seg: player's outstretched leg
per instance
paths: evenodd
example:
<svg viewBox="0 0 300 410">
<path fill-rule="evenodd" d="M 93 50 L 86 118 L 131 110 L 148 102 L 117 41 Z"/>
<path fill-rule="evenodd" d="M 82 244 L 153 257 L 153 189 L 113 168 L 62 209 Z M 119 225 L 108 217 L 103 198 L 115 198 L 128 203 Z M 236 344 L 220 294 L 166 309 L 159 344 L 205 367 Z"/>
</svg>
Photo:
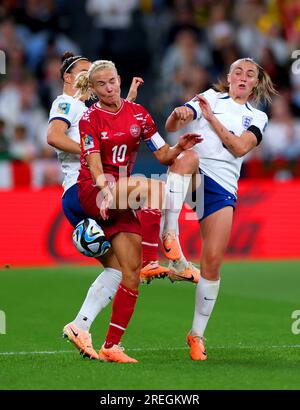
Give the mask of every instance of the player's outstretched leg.
<svg viewBox="0 0 300 410">
<path fill-rule="evenodd" d="M 165 187 L 164 218 L 164 225 L 162 231 L 162 241 L 164 254 L 168 260 L 176 260 L 180 259 L 180 248 L 177 241 L 176 233 L 179 216 L 189 188 L 191 183 L 192 175 L 198 172 L 199 164 L 199 158 L 197 153 L 191 149 L 180 154 L 170 167 L 167 180 Z"/>
<path fill-rule="evenodd" d="M 169 267 L 170 271 L 168 276 L 172 282 L 185 280 L 198 283 L 200 270 L 191 263 L 186 260 L 181 249 L 178 234 L 178 219 L 189 188 L 192 181 L 192 176 L 197 174 L 199 165 L 199 160 L 198 156 L 192 149 L 181 154 L 174 162 L 170 168 L 165 190 L 165 207 L 162 222 L 161 237 L 165 256 L 170 260 Z"/>
</svg>

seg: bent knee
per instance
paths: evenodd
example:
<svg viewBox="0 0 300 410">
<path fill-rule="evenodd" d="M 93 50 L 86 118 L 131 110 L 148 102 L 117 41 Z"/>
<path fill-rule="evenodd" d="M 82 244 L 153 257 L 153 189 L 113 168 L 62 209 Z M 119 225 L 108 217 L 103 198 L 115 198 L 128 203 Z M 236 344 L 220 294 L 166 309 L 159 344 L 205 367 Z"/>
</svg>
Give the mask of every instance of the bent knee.
<svg viewBox="0 0 300 410">
<path fill-rule="evenodd" d="M 122 282 L 129 288 L 133 289 L 137 289 L 139 285 L 140 281 L 140 276 L 141 264 L 140 266 L 133 270 L 129 269 L 126 269 L 122 270 Z"/>
<path fill-rule="evenodd" d="M 181 153 L 175 160 L 171 167 L 170 166 L 170 171 L 182 174 L 192 174 L 196 172 L 198 170 L 199 166 L 199 157 L 197 153 L 193 150 L 186 150 Z"/>
<path fill-rule="evenodd" d="M 180 155 L 180 157 L 184 158 L 186 160 L 196 162 L 198 163 L 199 161 L 199 157 L 196 151 L 192 149 L 191 149 L 183 151 Z"/>
</svg>

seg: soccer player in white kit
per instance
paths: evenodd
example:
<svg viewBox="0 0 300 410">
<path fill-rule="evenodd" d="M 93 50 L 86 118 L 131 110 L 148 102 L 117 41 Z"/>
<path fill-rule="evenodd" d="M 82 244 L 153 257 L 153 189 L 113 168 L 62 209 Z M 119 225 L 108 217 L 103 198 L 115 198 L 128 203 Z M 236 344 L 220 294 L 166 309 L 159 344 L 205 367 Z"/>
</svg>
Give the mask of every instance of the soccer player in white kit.
<svg viewBox="0 0 300 410">
<path fill-rule="evenodd" d="M 166 129 L 171 133 L 191 124 L 194 130 L 202 134 L 203 142 L 194 147 L 195 157 L 185 161 L 184 152 L 169 169 L 166 191 L 166 201 L 175 205 L 176 211 L 166 209 L 163 230 L 163 245 L 166 256 L 168 257 L 168 250 L 172 255 L 170 265 L 176 278 L 176 271 L 182 271 L 187 263 L 181 251 L 178 241 L 178 218 L 192 178 L 200 171 L 202 184 L 197 189 L 198 196 L 196 210 L 201 226 L 202 250 L 200 264 L 201 275 L 197 285 L 194 316 L 191 330 L 187 336 L 187 342 L 190 347 L 190 356 L 192 360 L 207 360 L 204 342 L 204 333 L 217 298 L 220 284 L 220 270 L 229 240 L 232 225 L 233 213 L 237 196 L 237 185 L 244 156 L 261 142 L 268 120 L 267 115 L 250 104 L 249 99 L 257 103 L 262 99 L 271 102 L 271 95 L 276 93 L 269 75 L 251 58 L 243 58 L 234 62 L 230 67 L 226 82 L 221 82 L 214 87 L 197 96 L 183 106 L 175 108 L 166 121 Z"/>
</svg>

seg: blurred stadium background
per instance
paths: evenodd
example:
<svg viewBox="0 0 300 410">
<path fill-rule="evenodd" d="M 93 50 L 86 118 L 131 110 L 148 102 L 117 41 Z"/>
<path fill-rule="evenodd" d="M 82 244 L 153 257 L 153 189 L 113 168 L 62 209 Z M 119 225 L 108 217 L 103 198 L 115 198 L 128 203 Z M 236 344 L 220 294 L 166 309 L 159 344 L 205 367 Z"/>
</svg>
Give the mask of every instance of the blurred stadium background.
<svg viewBox="0 0 300 410">
<path fill-rule="evenodd" d="M 62 388 L 71 389 L 157 389 L 254 388 L 299 389 L 299 327 L 292 333 L 292 312 L 299 313 L 300 207 L 300 63 L 300 10 L 300 0 L 4 0 L 0 1 L 0 49 L 6 54 L 6 74 L 0 74 L 0 206 L 1 224 L 0 247 L 0 309 L 7 320 L 7 331 L 4 337 L 5 323 L 0 326 L 0 389 Z M 174 107 L 186 101 L 224 75 L 231 62 L 242 56 L 253 57 L 269 72 L 279 92 L 270 107 L 262 107 L 271 118 L 261 145 L 247 158 L 243 167 L 232 235 L 223 272 L 222 293 L 207 331 L 209 360 L 205 364 L 192 362 L 184 345 L 185 335 L 191 325 L 195 287 L 187 282 L 172 286 L 169 281 L 155 281 L 149 286 L 141 286 L 137 311 L 124 341 L 126 347 L 141 362 L 136 369 L 123 368 L 79 360 L 75 351 L 60 339 L 60 329 L 76 314 L 90 284 L 99 273 L 99 266 L 78 266 L 94 262 L 78 254 L 71 242 L 72 230 L 61 211 L 61 174 L 54 151 L 46 142 L 48 112 L 52 101 L 61 92 L 60 57 L 66 49 L 93 59 L 111 59 L 116 63 L 123 81 L 123 97 L 127 93 L 132 76 L 142 76 L 145 82 L 136 99 L 147 107 L 159 126 L 161 134 L 172 144 L 178 136 L 164 132 L 164 121 Z M 188 220 L 181 224 L 182 241 L 185 254 L 198 263 L 201 247 L 198 224 L 188 209 L 183 209 L 182 220 L 188 212 Z M 145 147 L 141 147 L 135 170 L 150 175 L 166 172 Z M 108 308 L 92 327 L 96 347 L 102 343 L 110 313 Z"/>
<path fill-rule="evenodd" d="M 84 261 L 77 255 L 70 242 L 71 229 L 62 215 L 60 203 L 61 189 L 61 173 L 54 151 L 46 142 L 48 111 L 54 98 L 61 93 L 62 85 L 59 72 L 61 54 L 67 49 L 93 59 L 112 59 L 116 64 L 123 80 L 123 95 L 126 95 L 132 76 L 142 76 L 146 82 L 139 91 L 138 100 L 149 109 L 167 141 L 172 144 L 177 138 L 177 134 L 167 134 L 163 127 L 165 119 L 174 107 L 186 101 L 224 75 L 232 61 L 242 56 L 252 56 L 267 70 L 276 85 L 280 95 L 274 99 L 271 107 L 260 107 L 270 115 L 270 121 L 262 144 L 248 156 L 243 167 L 240 185 L 240 197 L 236 214 L 236 220 L 228 256 L 263 258 L 295 258 L 300 256 L 299 228 L 300 188 L 300 65 L 291 54 L 300 48 L 300 3 L 296 0 L 221 0 L 85 0 L 2 0 L 0 7 L 0 49 L 6 54 L 6 74 L 0 75 L 0 209 L 5 235 L 1 235 L 0 264 L 17 266 Z M 194 259 L 198 259 L 200 246 L 197 223 L 194 221 L 182 227 L 185 251 Z M 137 160 L 136 171 L 151 174 L 161 174 L 165 170 L 143 146 Z"/>
</svg>

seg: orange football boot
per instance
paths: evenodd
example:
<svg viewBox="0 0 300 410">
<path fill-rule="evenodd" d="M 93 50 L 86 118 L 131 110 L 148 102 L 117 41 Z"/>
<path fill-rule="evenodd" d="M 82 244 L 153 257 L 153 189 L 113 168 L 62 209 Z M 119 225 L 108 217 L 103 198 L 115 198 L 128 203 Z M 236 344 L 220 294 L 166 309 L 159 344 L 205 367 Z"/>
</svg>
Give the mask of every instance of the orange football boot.
<svg viewBox="0 0 300 410">
<path fill-rule="evenodd" d="M 150 283 L 152 279 L 159 278 L 164 278 L 170 271 L 170 269 L 166 267 L 162 266 L 158 264 L 158 261 L 151 261 L 141 269 L 140 274 L 140 281 L 148 284 Z"/>
<path fill-rule="evenodd" d="M 170 232 L 165 232 L 162 237 L 162 241 L 163 249 L 165 255 L 167 259 L 172 260 L 176 260 L 180 259 L 181 253 L 181 251 L 177 240 L 176 233 L 175 231 L 168 231 Z"/>
<path fill-rule="evenodd" d="M 200 274 L 200 270 L 196 267 L 190 262 L 188 262 L 187 266 L 182 271 L 182 268 L 176 268 L 175 264 L 174 263 L 170 263 L 169 265 L 170 271 L 168 274 L 168 276 L 171 282 L 181 281 L 185 281 L 192 282 L 197 284 L 199 281 Z"/>
<path fill-rule="evenodd" d="M 130 357 L 124 353 L 124 347 L 123 347 L 119 345 L 114 345 L 110 348 L 105 348 L 103 344 L 99 352 L 99 360 L 102 361 L 107 362 L 128 363 L 137 363 L 139 362 L 135 359 Z"/>
<path fill-rule="evenodd" d="M 99 359 L 98 353 L 94 349 L 92 343 L 92 339 L 90 333 L 87 332 L 80 329 L 73 323 L 69 323 L 64 327 L 63 332 L 63 337 L 68 339 L 80 352 L 84 357 L 88 357 L 91 359 Z"/>
<path fill-rule="evenodd" d="M 187 336 L 186 341 L 190 348 L 190 356 L 192 360 L 199 361 L 207 360 L 207 356 L 204 343 L 205 340 L 204 337 L 194 336 L 189 333 Z"/>
</svg>

